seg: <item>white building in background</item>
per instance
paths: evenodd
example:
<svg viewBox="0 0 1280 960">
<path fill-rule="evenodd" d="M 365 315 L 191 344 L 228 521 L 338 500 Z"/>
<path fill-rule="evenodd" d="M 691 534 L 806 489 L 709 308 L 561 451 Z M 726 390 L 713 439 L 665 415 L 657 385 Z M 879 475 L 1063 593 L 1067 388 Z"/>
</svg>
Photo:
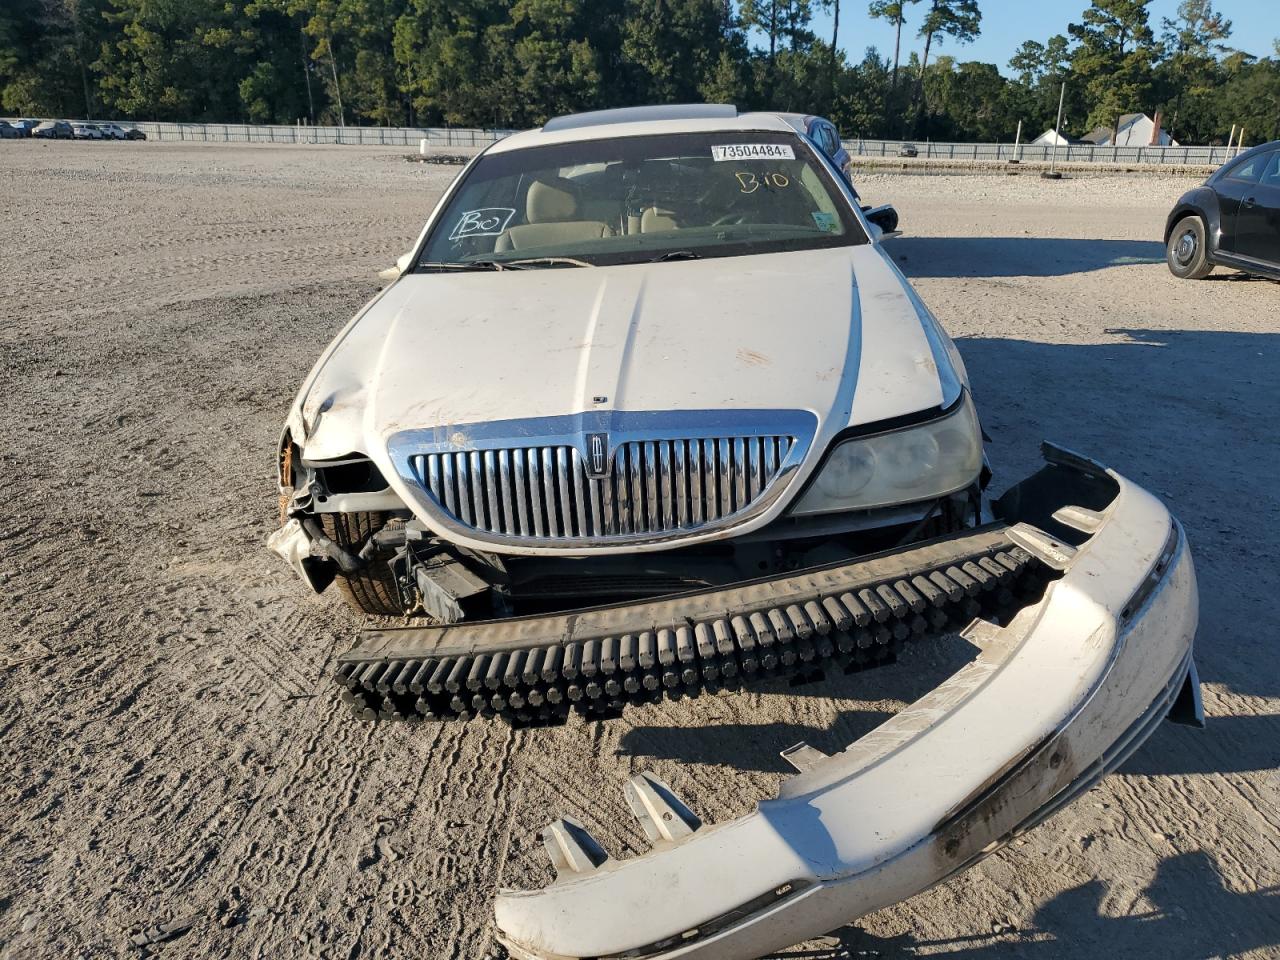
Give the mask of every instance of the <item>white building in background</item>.
<svg viewBox="0 0 1280 960">
<path fill-rule="evenodd" d="M 1057 134 L 1053 129 L 1048 129 L 1029 143 L 1036 145 L 1063 146 L 1079 142 L 1069 137 Z"/>
<path fill-rule="evenodd" d="M 1159 114 L 1155 120 L 1143 113 L 1121 115 L 1117 131 L 1110 126 L 1099 127 L 1084 136 L 1082 142 L 1103 146 L 1137 147 L 1142 146 L 1181 146 L 1163 128 L 1158 126 Z"/>
</svg>

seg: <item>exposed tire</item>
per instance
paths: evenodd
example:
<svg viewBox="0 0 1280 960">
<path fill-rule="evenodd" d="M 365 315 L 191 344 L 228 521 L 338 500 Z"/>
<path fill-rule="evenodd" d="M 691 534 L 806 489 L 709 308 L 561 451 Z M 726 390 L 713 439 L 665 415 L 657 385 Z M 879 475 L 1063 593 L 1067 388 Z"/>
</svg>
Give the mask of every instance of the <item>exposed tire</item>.
<svg viewBox="0 0 1280 960">
<path fill-rule="evenodd" d="M 1197 280 L 1208 276 L 1214 268 L 1207 257 L 1206 231 L 1204 221 L 1199 216 L 1191 215 L 1179 221 L 1172 230 L 1166 249 L 1166 260 L 1171 271 L 1177 278 Z"/>
<path fill-rule="evenodd" d="M 384 562 L 376 561 L 366 570 L 353 575 L 337 574 L 334 583 L 349 606 L 368 615 L 383 616 L 401 616 L 405 613 L 394 578 L 389 567 Z M 351 513 L 327 513 L 319 516 L 325 533 L 338 544 L 353 552 L 358 552 L 368 539 L 391 519 L 391 514 L 384 512 L 355 512 Z"/>
</svg>

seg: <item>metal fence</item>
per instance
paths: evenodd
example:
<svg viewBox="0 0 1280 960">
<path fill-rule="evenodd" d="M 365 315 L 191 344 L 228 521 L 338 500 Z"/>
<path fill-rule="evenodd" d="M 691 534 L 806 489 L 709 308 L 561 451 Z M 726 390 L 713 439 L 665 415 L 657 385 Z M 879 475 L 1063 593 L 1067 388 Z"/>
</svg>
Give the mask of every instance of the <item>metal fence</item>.
<svg viewBox="0 0 1280 960">
<path fill-rule="evenodd" d="M 482 148 L 514 132 L 504 129 L 456 128 L 411 128 L 203 123 L 125 122 L 121 126 L 139 128 L 152 140 L 242 143 L 383 145 L 417 148 L 424 139 L 430 148 Z M 894 158 L 909 156 L 913 150 L 916 158 L 967 161 L 1005 161 L 1050 162 L 1056 154 L 1052 144 L 976 143 L 848 139 L 843 144 L 853 157 Z M 1240 148 L 1197 146 L 1097 146 L 1090 144 L 1065 144 L 1057 147 L 1056 160 L 1065 163 L 1220 165 L 1236 153 Z"/>
<path fill-rule="evenodd" d="M 291 125 L 269 125 L 202 123 L 137 122 L 125 124 L 142 130 L 150 140 L 177 141 L 252 143 L 373 145 L 418 147 L 421 140 L 427 140 L 430 147 L 484 147 L 510 134 L 510 130 L 459 128 L 427 128 L 347 127 Z"/>
<path fill-rule="evenodd" d="M 1021 144 L 1016 147 L 1011 143 L 954 143 L 914 141 L 844 140 L 845 149 L 854 157 L 881 157 L 894 158 L 911 155 L 913 149 L 917 158 L 968 161 L 1005 161 L 1048 162 L 1055 158 L 1055 147 L 1050 144 Z M 1098 146 L 1090 144 L 1064 144 L 1057 147 L 1056 160 L 1061 163 L 1220 165 L 1236 153 L 1238 148 L 1199 146 Z"/>
</svg>

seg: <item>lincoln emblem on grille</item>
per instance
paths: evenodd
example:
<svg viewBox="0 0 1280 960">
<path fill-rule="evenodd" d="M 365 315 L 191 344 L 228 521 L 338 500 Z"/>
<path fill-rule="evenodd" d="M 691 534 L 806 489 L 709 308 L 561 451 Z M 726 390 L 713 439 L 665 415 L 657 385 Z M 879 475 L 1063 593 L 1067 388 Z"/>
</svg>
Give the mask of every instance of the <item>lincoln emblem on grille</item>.
<svg viewBox="0 0 1280 960">
<path fill-rule="evenodd" d="M 587 460 L 589 475 L 594 478 L 602 477 L 607 474 L 609 462 L 608 434 L 602 433 L 586 434 Z"/>
</svg>

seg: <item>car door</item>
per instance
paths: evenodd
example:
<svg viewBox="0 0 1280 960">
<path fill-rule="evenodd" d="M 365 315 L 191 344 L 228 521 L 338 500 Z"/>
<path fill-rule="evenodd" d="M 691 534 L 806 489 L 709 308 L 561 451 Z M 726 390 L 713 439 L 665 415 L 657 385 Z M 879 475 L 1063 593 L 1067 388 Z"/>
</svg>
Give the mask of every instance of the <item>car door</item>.
<svg viewBox="0 0 1280 960">
<path fill-rule="evenodd" d="M 1235 237 L 1235 252 L 1242 256 L 1280 265 L 1280 148 L 1259 156 L 1259 175 L 1257 181 L 1243 191 L 1236 216 Z"/>
<path fill-rule="evenodd" d="M 1224 252 L 1236 253 L 1237 217 L 1243 198 L 1255 189 L 1262 169 L 1262 155 L 1258 154 L 1241 160 L 1234 161 L 1212 185 L 1219 203 L 1222 234 L 1219 246 Z"/>
</svg>

